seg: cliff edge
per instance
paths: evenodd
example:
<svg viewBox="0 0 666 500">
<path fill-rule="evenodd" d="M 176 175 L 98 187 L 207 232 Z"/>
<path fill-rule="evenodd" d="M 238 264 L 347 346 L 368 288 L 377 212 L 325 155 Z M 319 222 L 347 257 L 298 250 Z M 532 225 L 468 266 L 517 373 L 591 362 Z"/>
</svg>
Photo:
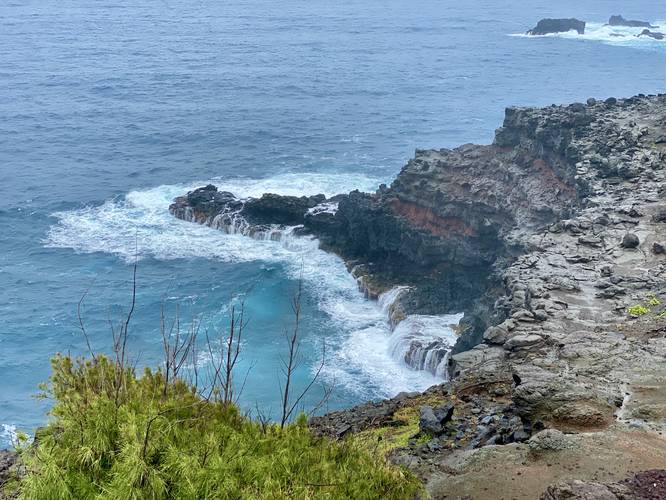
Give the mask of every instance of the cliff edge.
<svg viewBox="0 0 666 500">
<path fill-rule="evenodd" d="M 265 231 L 278 226 L 298 226 L 297 231 L 316 235 L 324 247 L 340 254 L 352 265 L 371 295 L 399 284 L 409 286 L 394 308 L 395 321 L 411 313 L 438 314 L 465 311 L 464 330 L 448 365 L 450 381 L 423 394 L 410 394 L 314 419 L 311 426 L 318 432 L 338 437 L 353 435 L 379 438 L 392 459 L 418 473 L 434 498 L 536 498 L 556 481 L 584 481 L 551 487 L 543 498 L 591 498 L 570 493 L 582 484 L 596 484 L 610 492 L 602 498 L 649 498 L 610 486 L 631 473 L 664 467 L 666 460 L 666 312 L 666 205 L 664 179 L 666 160 L 666 94 L 539 108 L 509 108 L 491 146 L 465 145 L 454 149 L 418 151 L 392 183 L 371 194 L 354 192 L 327 200 L 323 197 L 297 198 L 269 195 L 257 200 L 239 200 L 210 186 L 177 199 L 170 209 L 176 216 L 226 229 L 242 226 L 246 231 Z M 416 418 L 418 425 L 409 440 L 391 443 L 392 427 L 411 426 Z"/>
</svg>

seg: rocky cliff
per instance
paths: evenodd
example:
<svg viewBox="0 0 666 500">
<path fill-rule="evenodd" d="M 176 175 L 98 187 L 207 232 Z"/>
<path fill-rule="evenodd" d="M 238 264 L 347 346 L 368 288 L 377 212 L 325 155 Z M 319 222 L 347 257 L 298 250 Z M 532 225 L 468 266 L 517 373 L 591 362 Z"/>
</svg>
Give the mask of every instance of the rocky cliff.
<svg viewBox="0 0 666 500">
<path fill-rule="evenodd" d="M 409 467 L 422 477 L 436 498 L 470 495 L 474 498 L 536 498 L 549 483 L 562 480 L 621 481 L 627 473 L 666 465 L 666 443 L 661 436 L 666 420 L 666 301 L 666 207 L 664 177 L 666 162 L 666 96 L 640 96 L 542 108 L 509 108 L 492 146 L 465 145 L 455 149 L 418 151 L 393 182 L 372 194 L 355 192 L 326 201 L 323 197 L 238 200 L 209 186 L 178 199 L 171 208 L 175 215 L 231 230 L 240 225 L 251 231 L 270 231 L 281 225 L 296 225 L 319 238 L 323 246 L 358 264 L 368 288 L 379 291 L 398 284 L 412 287 L 398 299 L 399 316 L 416 312 L 432 314 L 465 311 L 466 328 L 449 363 L 450 382 L 423 395 L 402 395 L 397 399 L 332 414 L 312 422 L 316 431 L 336 436 L 352 433 L 362 435 L 409 423 L 396 416 L 417 412 L 420 424 L 411 440 L 390 446 L 392 459 Z M 572 489 L 564 486 L 549 488 L 548 498 L 584 498 L 556 493 Z M 484 493 L 490 479 L 497 489 Z"/>
</svg>

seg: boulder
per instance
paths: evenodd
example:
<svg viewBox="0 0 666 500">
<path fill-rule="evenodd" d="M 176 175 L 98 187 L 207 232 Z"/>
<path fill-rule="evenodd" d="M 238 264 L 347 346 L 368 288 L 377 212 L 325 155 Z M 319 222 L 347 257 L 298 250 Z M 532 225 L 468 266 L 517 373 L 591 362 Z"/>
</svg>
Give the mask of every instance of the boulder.
<svg viewBox="0 0 666 500">
<path fill-rule="evenodd" d="M 429 434 L 436 435 L 442 432 L 442 425 L 440 421 L 435 412 L 431 406 L 421 406 L 419 412 L 419 428 L 421 432 Z"/>
<path fill-rule="evenodd" d="M 639 239 L 636 234 L 630 233 L 626 233 L 623 238 L 621 244 L 623 248 L 631 249 L 636 248 L 638 247 L 640 243 Z"/>
<path fill-rule="evenodd" d="M 666 222 L 666 208 L 661 208 L 653 215 L 652 220 L 655 222 Z"/>
<path fill-rule="evenodd" d="M 612 26 L 636 27 L 651 28 L 656 28 L 658 27 L 653 25 L 649 22 L 645 21 L 629 20 L 625 19 L 622 15 L 614 15 L 610 17 L 608 24 Z"/>
<path fill-rule="evenodd" d="M 652 248 L 652 252 L 655 254 L 664 254 L 666 251 L 666 249 L 663 244 L 656 242 L 654 242 Z"/>
<path fill-rule="evenodd" d="M 434 412 L 439 421 L 442 425 L 445 424 L 451 420 L 455 409 L 453 404 L 449 403 L 441 406 L 435 409 Z"/>
<path fill-rule="evenodd" d="M 559 451 L 572 447 L 571 441 L 561 431 L 554 429 L 545 429 L 534 435 L 527 442 L 530 451 L 537 453 Z"/>
<path fill-rule="evenodd" d="M 582 35 L 585 31 L 586 23 L 575 18 L 565 19 L 554 19 L 546 18 L 548 19 L 543 19 L 538 22 L 535 28 L 527 32 L 528 35 L 542 35 L 572 31 L 573 30 Z"/>
<path fill-rule="evenodd" d="M 541 497 L 541 500 L 618 500 L 626 497 L 616 495 L 607 485 L 591 482 L 585 482 L 578 480 L 566 481 L 549 486 Z"/>
</svg>

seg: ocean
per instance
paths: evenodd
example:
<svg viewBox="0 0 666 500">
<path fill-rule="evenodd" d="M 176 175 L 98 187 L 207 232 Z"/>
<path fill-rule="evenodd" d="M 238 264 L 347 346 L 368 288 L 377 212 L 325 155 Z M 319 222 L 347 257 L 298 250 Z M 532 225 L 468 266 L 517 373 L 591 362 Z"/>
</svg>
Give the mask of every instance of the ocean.
<svg viewBox="0 0 666 500">
<path fill-rule="evenodd" d="M 160 310 L 186 324 L 197 321 L 213 335 L 225 331 L 231 305 L 244 301 L 248 320 L 239 370 L 248 377 L 238 404 L 248 413 L 258 406 L 273 416 L 279 409 L 278 373 L 286 351 L 285 332 L 292 327 L 291 298 L 302 282 L 301 362 L 295 376 L 296 387 L 304 388 L 317 368 L 326 345 L 325 365 L 319 381 L 333 391 L 324 409 L 334 409 L 406 391 L 421 390 L 441 380 L 441 375 L 411 369 L 402 361 L 383 303 L 366 299 L 340 259 L 318 249 L 316 241 L 296 237 L 274 242 L 227 234 L 173 218 L 167 208 L 173 198 L 209 181 L 242 197 L 266 193 L 331 195 L 355 189 L 371 191 L 394 177 L 416 148 L 451 147 L 467 142 L 489 143 L 508 105 L 543 105 L 666 91 L 666 42 L 634 37 L 636 30 L 608 29 L 603 23 L 613 14 L 655 21 L 666 18 L 666 7 L 651 0 L 623 3 L 608 0 L 520 1 L 293 1 L 209 1 L 137 0 L 93 2 L 78 0 L 9 0 L 0 5 L 0 341 L 0 448 L 9 445 L 15 428 L 30 432 L 46 422 L 51 401 L 34 397 L 49 374 L 49 358 L 56 353 L 86 354 L 76 307 L 83 294 L 82 317 L 96 351 L 110 352 L 110 322 L 119 318 L 131 303 L 132 266 L 137 260 L 137 311 L 130 328 L 131 359 L 139 366 L 157 366 L 161 358 Z M 523 36 L 542 17 L 577 17 L 589 22 L 587 35 Z M 452 318 L 422 318 L 422 323 L 439 325 L 436 334 L 453 339 Z M 316 405 L 325 389 L 318 384 L 304 401 L 304 410 Z"/>
</svg>

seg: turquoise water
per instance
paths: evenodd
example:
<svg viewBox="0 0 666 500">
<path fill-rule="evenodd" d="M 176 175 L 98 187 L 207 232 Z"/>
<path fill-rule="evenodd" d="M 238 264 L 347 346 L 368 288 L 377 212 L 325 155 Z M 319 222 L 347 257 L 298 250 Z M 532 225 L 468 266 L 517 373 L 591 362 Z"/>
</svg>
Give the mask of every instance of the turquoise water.
<svg viewBox="0 0 666 500">
<path fill-rule="evenodd" d="M 84 353 L 84 343 L 77 326 L 76 303 L 87 288 L 84 317 L 96 350 L 109 350 L 109 321 L 128 307 L 132 264 L 138 255 L 138 310 L 131 328 L 131 347 L 138 365 L 156 365 L 160 358 L 159 314 L 162 303 L 172 315 L 179 304 L 182 318 L 198 317 L 213 331 L 227 324 L 229 302 L 245 295 L 250 322 L 245 337 L 242 371 L 252 367 L 241 401 L 242 407 L 277 410 L 276 375 L 285 348 L 283 333 L 290 323 L 289 300 L 302 274 L 304 286 L 303 361 L 296 383 L 303 387 L 317 365 L 324 340 L 328 353 L 322 381 L 334 387 L 329 409 L 423 387 L 438 381 L 432 374 L 412 371 L 390 354 L 390 334 L 381 305 L 364 300 L 339 259 L 319 251 L 312 241 L 269 242 L 228 235 L 173 219 L 166 211 L 171 198 L 209 180 L 243 197 L 269 191 L 293 194 L 337 193 L 355 188 L 370 189 L 392 178 L 417 147 L 448 147 L 465 142 L 489 142 L 507 104 L 536 105 L 662 91 L 666 70 L 666 43 L 612 35 L 601 25 L 612 13 L 634 18 L 666 19 L 666 9 L 651 0 L 634 1 L 629 11 L 618 1 L 535 2 L 365 1 L 144 1 L 102 2 L 27 0 L 0 4 L 0 319 L 0 445 L 6 444 L 14 427 L 30 430 L 44 422 L 49 403 L 32 397 L 49 373 L 48 358 L 55 352 Z M 595 22 L 585 37 L 566 35 L 538 38 L 516 37 L 545 16 L 574 16 Z M 308 398 L 306 406 L 319 400 L 319 388 Z"/>
</svg>

